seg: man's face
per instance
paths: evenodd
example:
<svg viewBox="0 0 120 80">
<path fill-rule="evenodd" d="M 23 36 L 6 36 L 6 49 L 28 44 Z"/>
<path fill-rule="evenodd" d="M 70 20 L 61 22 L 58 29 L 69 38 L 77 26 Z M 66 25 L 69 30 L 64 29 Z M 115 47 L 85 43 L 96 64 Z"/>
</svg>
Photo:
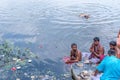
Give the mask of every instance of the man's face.
<svg viewBox="0 0 120 80">
<path fill-rule="evenodd" d="M 110 44 L 110 49 L 115 49 L 115 46 L 111 45 Z"/>
<path fill-rule="evenodd" d="M 94 41 L 94 44 L 97 45 L 99 44 L 99 41 Z"/>
<path fill-rule="evenodd" d="M 77 46 L 75 44 L 73 47 L 72 45 L 72 50 L 75 51 L 77 51 Z"/>
</svg>

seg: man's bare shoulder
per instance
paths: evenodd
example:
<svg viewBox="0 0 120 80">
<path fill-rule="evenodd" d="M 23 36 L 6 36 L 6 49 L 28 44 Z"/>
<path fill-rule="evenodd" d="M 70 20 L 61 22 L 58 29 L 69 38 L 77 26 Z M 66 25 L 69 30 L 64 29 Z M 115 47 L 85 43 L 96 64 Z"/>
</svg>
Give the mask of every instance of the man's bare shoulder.
<svg viewBox="0 0 120 80">
<path fill-rule="evenodd" d="M 82 51 L 78 50 L 78 53 L 81 54 L 81 52 Z"/>
</svg>

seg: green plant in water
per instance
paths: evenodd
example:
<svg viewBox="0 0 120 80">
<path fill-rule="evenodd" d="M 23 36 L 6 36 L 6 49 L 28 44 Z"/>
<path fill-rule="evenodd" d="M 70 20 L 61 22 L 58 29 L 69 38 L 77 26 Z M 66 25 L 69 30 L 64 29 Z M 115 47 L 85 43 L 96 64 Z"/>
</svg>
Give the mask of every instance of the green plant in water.
<svg viewBox="0 0 120 80">
<path fill-rule="evenodd" d="M 17 61 L 16 63 L 22 64 L 23 63 L 19 61 L 23 59 L 24 60 L 23 64 L 24 63 L 26 59 L 33 58 L 30 56 L 34 54 L 27 48 L 23 49 L 21 49 L 17 47 L 13 47 L 15 46 L 9 43 L 11 42 L 5 41 L 1 43 L 0 46 L 0 59 L 3 59 L 0 61 L 4 62 L 4 66 L 5 65 L 8 65 L 10 63 L 11 65 L 13 61 L 13 57 L 15 59 L 16 57 Z M 3 65 L 3 64 L 0 64 L 0 66 Z M 2 57 L 1 58 L 1 56 L 2 56 Z"/>
</svg>

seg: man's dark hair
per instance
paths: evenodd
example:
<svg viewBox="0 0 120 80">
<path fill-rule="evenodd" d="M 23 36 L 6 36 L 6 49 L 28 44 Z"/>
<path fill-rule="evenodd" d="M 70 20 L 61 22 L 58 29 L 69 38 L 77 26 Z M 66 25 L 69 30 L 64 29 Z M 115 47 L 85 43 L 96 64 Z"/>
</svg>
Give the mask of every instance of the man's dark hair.
<svg viewBox="0 0 120 80">
<path fill-rule="evenodd" d="M 94 37 L 94 39 L 92 40 L 96 41 L 100 41 L 99 37 Z"/>
<path fill-rule="evenodd" d="M 73 46 L 77 46 L 77 44 L 76 43 L 72 43 L 71 45 L 71 49 Z"/>
<path fill-rule="evenodd" d="M 115 50 L 111 49 L 108 51 L 109 56 L 110 55 L 115 55 L 116 54 Z"/>
<path fill-rule="evenodd" d="M 111 41 L 109 44 L 113 46 L 116 46 L 116 44 L 117 46 L 116 41 Z"/>
</svg>

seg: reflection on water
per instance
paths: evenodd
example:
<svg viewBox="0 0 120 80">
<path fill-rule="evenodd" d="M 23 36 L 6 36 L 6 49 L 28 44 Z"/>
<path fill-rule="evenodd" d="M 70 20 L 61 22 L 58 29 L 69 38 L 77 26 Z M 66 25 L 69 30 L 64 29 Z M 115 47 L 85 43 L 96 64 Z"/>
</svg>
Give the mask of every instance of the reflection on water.
<svg viewBox="0 0 120 80">
<path fill-rule="evenodd" d="M 39 54 L 41 58 L 40 57 L 41 63 L 39 60 L 38 66 L 36 63 L 36 68 L 40 69 L 41 72 L 50 69 L 58 75 L 64 73 L 64 65 L 61 60 L 63 56 L 68 55 L 69 55 L 70 45 L 70 44 L 74 42 L 78 44 L 79 48 L 82 52 L 88 51 L 91 41 L 92 43 L 92 39 L 94 36 L 98 36 L 101 38 L 101 42 L 106 49 L 108 49 L 108 42 L 111 40 L 115 40 L 118 29 L 120 29 L 120 11 L 119 7 L 120 1 L 118 0 L 113 0 L 115 1 L 109 0 L 93 0 L 91 3 L 91 0 L 61 0 L 50 0 L 52 1 L 46 0 L 1 0 L 0 5 L 0 40 L 8 40 L 14 42 L 15 45 L 22 47 L 22 48 L 27 47 L 31 48 L 34 53 Z M 90 18 L 86 20 L 87 19 L 84 19 L 79 16 L 81 13 L 86 13 L 90 15 Z M 47 67 L 44 66 L 45 63 Z M 54 66 L 54 70 L 52 69 Z"/>
</svg>

